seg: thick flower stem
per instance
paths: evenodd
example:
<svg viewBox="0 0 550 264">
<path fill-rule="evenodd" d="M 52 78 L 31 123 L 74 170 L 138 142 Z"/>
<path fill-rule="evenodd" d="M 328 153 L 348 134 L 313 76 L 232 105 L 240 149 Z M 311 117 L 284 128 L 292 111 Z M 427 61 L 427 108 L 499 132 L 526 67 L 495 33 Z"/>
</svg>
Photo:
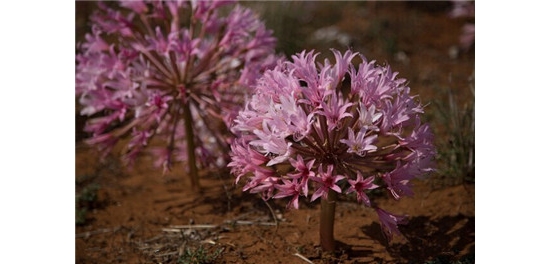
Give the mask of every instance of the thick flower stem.
<svg viewBox="0 0 550 264">
<path fill-rule="evenodd" d="M 187 156 L 188 160 L 187 161 L 189 170 L 189 174 L 191 181 L 191 188 L 195 191 L 200 191 L 200 187 L 198 173 L 197 164 L 196 166 L 195 145 L 194 139 L 193 122 L 190 106 L 188 102 L 183 105 L 183 114 L 184 118 L 185 134 L 187 145 L 186 150 L 187 148 Z"/>
<path fill-rule="evenodd" d="M 328 193 L 327 199 L 322 199 L 321 202 L 320 232 L 320 242 L 322 250 L 326 252 L 331 252 L 335 251 L 335 243 L 333 231 L 334 229 L 335 205 L 336 192 L 330 189 Z"/>
</svg>

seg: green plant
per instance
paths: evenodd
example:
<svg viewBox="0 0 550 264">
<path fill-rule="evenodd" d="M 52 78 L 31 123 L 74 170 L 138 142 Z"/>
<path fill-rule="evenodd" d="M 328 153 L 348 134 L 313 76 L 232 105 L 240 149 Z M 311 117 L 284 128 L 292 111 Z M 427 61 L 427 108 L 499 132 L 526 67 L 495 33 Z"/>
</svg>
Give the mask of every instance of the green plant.
<svg viewBox="0 0 550 264">
<path fill-rule="evenodd" d="M 224 248 L 218 248 L 212 252 L 201 245 L 197 248 L 186 248 L 182 255 L 178 258 L 178 263 L 183 264 L 202 264 L 215 263 L 216 259 L 221 256 L 222 251 L 223 252 Z"/>
<path fill-rule="evenodd" d="M 76 225 L 84 225 L 87 220 L 87 213 L 98 205 L 98 197 L 97 193 L 100 187 L 97 183 L 91 183 L 84 187 L 80 192 L 76 194 L 75 203 L 76 210 L 75 211 L 75 217 L 76 217 L 75 221 Z"/>
<path fill-rule="evenodd" d="M 438 151 L 437 159 L 439 162 L 439 175 L 446 185 L 450 185 L 471 182 L 475 182 L 475 118 L 474 87 L 472 83 L 471 88 L 472 98 L 467 100 L 460 106 L 451 89 L 447 89 L 447 100 L 435 101 L 436 111 L 435 121 L 440 124 L 436 128 L 436 144 Z"/>
<path fill-rule="evenodd" d="M 276 52 L 283 52 L 286 56 L 290 56 L 306 44 L 305 38 L 298 38 L 295 36 L 305 35 L 304 31 L 305 21 L 308 21 L 308 16 L 307 12 L 311 11 L 307 3 L 300 1 L 243 1 L 242 4 L 258 12 L 260 16 L 265 22 L 267 28 L 273 30 L 273 35 L 277 40 Z"/>
<path fill-rule="evenodd" d="M 424 262 L 424 264 L 471 264 L 475 263 L 475 256 L 473 253 L 464 256 L 461 258 L 455 261 L 451 260 L 449 257 L 443 256 L 439 256 L 437 257 L 433 260 Z"/>
<path fill-rule="evenodd" d="M 86 219 L 87 211 L 85 208 L 76 208 L 76 222 L 75 220 L 76 225 L 84 225 L 86 223 Z"/>
</svg>

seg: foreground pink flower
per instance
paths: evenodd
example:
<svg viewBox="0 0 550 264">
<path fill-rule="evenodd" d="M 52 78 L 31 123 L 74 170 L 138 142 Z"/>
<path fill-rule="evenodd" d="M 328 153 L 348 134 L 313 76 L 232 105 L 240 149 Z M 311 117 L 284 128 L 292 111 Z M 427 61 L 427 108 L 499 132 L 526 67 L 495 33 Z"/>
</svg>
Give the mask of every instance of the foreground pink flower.
<svg viewBox="0 0 550 264">
<path fill-rule="evenodd" d="M 355 195 L 359 203 L 377 208 L 368 197 L 369 191 L 378 188 L 386 188 L 396 200 L 406 196 L 412 196 L 411 181 L 433 170 L 433 158 L 435 154 L 432 134 L 427 124 L 422 124 L 420 118 L 423 112 L 423 107 L 410 92 L 405 79 L 399 79 L 389 66 L 379 66 L 362 56 L 349 50 L 343 53 L 333 50 L 334 62 L 316 63 L 317 53 L 304 51 L 291 57 L 293 61 L 281 62 L 272 70 L 266 71 L 255 86 L 255 92 L 236 118 L 230 129 L 239 137 L 232 144 L 231 161 L 228 165 L 238 180 L 246 180 L 244 190 L 260 191 L 266 199 L 292 197 L 289 206 L 299 208 L 298 197 L 307 197 L 312 190 L 311 202 L 321 197 L 322 210 L 334 210 L 334 198 L 338 193 Z M 321 216 L 321 243 L 324 249 L 333 248 L 332 227 L 329 211 Z M 382 226 L 393 234 L 401 220 L 389 221 L 385 211 L 380 211 Z M 358 56 L 361 61 L 356 68 L 351 61 Z M 249 158 L 263 156 L 263 160 L 256 158 L 252 165 Z"/>
<path fill-rule="evenodd" d="M 355 192 L 357 196 L 357 201 L 360 202 L 364 203 L 365 205 L 370 207 L 371 205 L 370 199 L 368 197 L 365 192 L 366 191 L 378 188 L 379 186 L 373 183 L 376 177 L 372 176 L 371 176 L 366 179 L 363 178 L 362 174 L 358 170 L 356 180 L 351 179 L 347 179 L 350 185 L 346 193 L 351 193 Z"/>
<path fill-rule="evenodd" d="M 76 73 L 76 94 L 82 107 L 81 114 L 89 116 L 84 130 L 92 135 L 86 142 L 99 146 L 106 154 L 121 140 L 127 138 L 124 160 L 132 163 L 139 153 L 151 146 L 152 153 L 158 160 L 154 163 L 169 169 L 175 161 L 186 161 L 189 165 L 189 173 L 196 176 L 198 167 L 223 167 L 229 159 L 228 155 L 230 135 L 227 125 L 235 116 L 258 76 L 266 69 L 275 65 L 277 57 L 273 55 L 275 39 L 252 11 L 237 5 L 232 5 L 232 1 L 124 1 L 120 2 L 98 2 L 98 9 L 91 17 L 91 33 L 86 35 L 86 41 L 78 46 Z"/>
<path fill-rule="evenodd" d="M 382 229 L 384 234 L 388 240 L 391 240 L 394 235 L 402 235 L 398 228 L 398 224 L 404 224 L 407 222 L 405 216 L 394 215 L 384 210 L 379 208 L 375 208 L 375 210 L 379 217 L 381 226 Z"/>
</svg>

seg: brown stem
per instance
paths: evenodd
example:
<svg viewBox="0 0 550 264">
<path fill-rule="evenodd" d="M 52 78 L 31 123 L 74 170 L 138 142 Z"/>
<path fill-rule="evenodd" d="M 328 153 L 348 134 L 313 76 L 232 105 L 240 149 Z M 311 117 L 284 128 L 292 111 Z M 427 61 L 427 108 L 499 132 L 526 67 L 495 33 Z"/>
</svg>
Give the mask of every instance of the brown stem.
<svg viewBox="0 0 550 264">
<path fill-rule="evenodd" d="M 322 199 L 321 202 L 320 232 L 320 242 L 322 250 L 326 252 L 331 252 L 335 251 L 335 243 L 333 230 L 334 230 L 335 204 L 336 192 L 330 189 L 328 193 L 327 199 Z"/>
<path fill-rule="evenodd" d="M 192 189 L 196 191 L 200 191 L 200 186 L 199 182 L 197 165 L 196 164 L 195 147 L 192 114 L 191 116 L 190 102 L 188 99 L 183 105 L 183 109 L 185 132 L 186 136 L 187 148 L 186 146 L 187 152 L 188 162 L 189 174 L 191 181 L 191 185 Z"/>
</svg>

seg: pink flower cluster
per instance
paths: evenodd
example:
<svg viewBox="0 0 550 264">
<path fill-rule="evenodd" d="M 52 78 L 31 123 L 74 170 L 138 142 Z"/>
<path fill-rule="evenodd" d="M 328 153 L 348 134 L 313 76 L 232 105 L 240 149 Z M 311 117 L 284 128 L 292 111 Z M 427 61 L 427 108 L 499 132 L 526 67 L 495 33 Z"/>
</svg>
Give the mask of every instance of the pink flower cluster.
<svg viewBox="0 0 550 264">
<path fill-rule="evenodd" d="M 412 196 L 411 181 L 433 170 L 433 158 L 435 154 L 432 134 L 428 125 L 421 122 L 422 107 L 411 94 L 405 79 L 399 79 L 389 66 L 382 67 L 349 50 L 343 53 L 333 50 L 335 60 L 333 65 L 328 59 L 321 63 L 316 62 L 317 53 L 304 51 L 293 56 L 291 61 L 281 62 L 272 70 L 266 71 L 255 86 L 255 92 L 236 118 L 231 128 L 238 137 L 232 144 L 231 161 L 228 165 L 238 181 L 245 179 L 244 191 L 263 194 L 264 199 L 290 197 L 289 207 L 299 208 L 299 197 L 310 197 L 310 201 L 326 198 L 329 191 L 355 195 L 358 202 L 375 209 L 380 218 L 384 232 L 389 239 L 399 232 L 396 225 L 404 222 L 404 217 L 394 215 L 376 206 L 368 197 L 369 190 L 384 188 L 397 200 L 404 196 Z M 356 68 L 352 63 L 352 59 L 362 60 Z"/>
<path fill-rule="evenodd" d="M 196 153 L 202 165 L 213 164 L 223 166 L 229 158 L 226 154 L 229 149 L 228 124 L 236 115 L 252 85 L 264 70 L 275 65 L 278 58 L 274 55 L 275 39 L 271 33 L 251 10 L 236 5 L 231 8 L 232 1 L 140 1 L 98 2 L 98 9 L 91 17 L 91 34 L 87 34 L 85 42 L 79 44 L 76 59 L 76 92 L 82 107 L 81 114 L 89 116 L 84 130 L 92 135 L 86 142 L 99 146 L 107 154 L 120 139 L 127 137 L 124 159 L 130 162 L 146 147 L 158 157 L 157 164 L 169 168 L 174 160 L 186 160 L 186 147 L 184 122 L 192 122 L 195 137 Z M 188 105 L 193 120 L 186 119 L 183 112 Z"/>
</svg>

